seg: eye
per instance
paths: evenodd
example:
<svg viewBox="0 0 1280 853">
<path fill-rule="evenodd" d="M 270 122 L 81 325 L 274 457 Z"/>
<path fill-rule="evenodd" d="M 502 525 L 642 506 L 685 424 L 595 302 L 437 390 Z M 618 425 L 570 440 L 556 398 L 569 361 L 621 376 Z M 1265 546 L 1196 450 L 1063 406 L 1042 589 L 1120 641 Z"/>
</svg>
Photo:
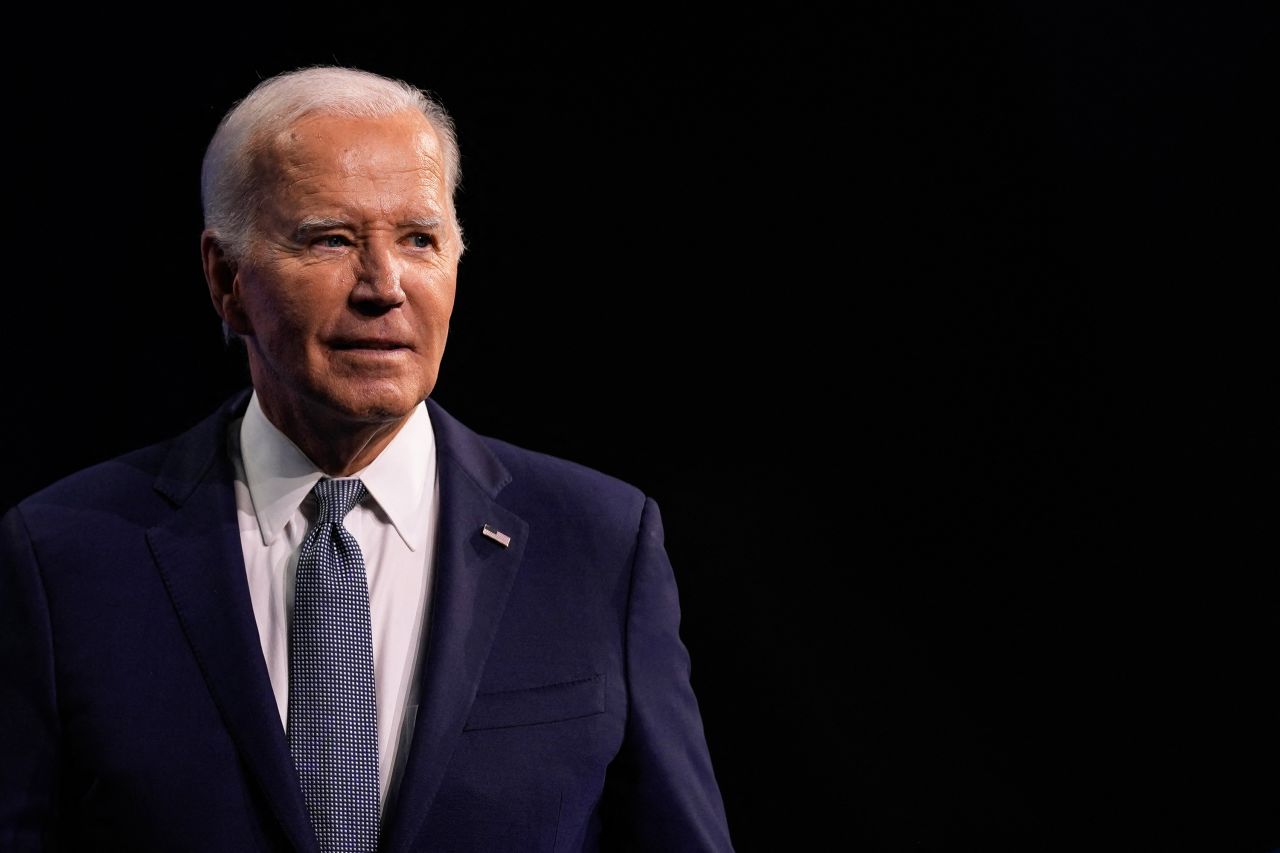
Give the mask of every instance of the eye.
<svg viewBox="0 0 1280 853">
<path fill-rule="evenodd" d="M 425 233 L 417 233 L 410 235 L 410 243 L 415 248 L 421 249 L 430 248 L 435 245 L 435 240 L 433 236 Z"/>
<path fill-rule="evenodd" d="M 316 241 L 316 245 L 326 248 L 340 248 L 348 244 L 347 238 L 339 234 L 330 234 L 319 237 Z"/>
</svg>

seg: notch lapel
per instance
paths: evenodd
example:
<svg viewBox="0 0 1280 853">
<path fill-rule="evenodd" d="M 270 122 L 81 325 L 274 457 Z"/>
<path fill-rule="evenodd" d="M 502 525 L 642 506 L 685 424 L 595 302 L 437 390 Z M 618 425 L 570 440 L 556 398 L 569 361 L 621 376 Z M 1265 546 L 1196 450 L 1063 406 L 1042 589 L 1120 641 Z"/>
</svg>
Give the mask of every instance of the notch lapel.
<svg viewBox="0 0 1280 853">
<path fill-rule="evenodd" d="M 528 534 L 527 522 L 495 501 L 496 495 L 512 477 L 479 438 L 427 400 L 437 442 L 440 491 L 437 559 L 426 650 L 419 676 L 421 698 L 409 755 L 396 802 L 388 811 L 384 847 L 393 853 L 408 850 L 421 830 L 467 718 L 513 582 L 519 568 Z M 484 534 L 485 524 L 511 537 L 507 546 Z"/>
<path fill-rule="evenodd" d="M 250 599 L 236 516 L 232 466 L 225 451 L 225 428 L 247 399 L 247 393 L 226 404 L 218 413 L 176 441 L 155 487 L 177 505 L 170 519 L 147 532 L 148 542 L 172 602 L 224 722 L 248 771 L 263 791 L 285 833 L 296 851 L 318 850 L 302 798 L 269 679 Z"/>
</svg>

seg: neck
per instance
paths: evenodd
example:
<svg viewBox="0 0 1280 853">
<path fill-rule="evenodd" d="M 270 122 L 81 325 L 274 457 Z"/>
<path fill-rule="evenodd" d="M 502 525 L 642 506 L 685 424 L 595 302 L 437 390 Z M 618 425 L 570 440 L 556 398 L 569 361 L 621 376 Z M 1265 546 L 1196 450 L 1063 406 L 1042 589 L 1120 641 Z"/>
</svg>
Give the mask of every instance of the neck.
<svg viewBox="0 0 1280 853">
<path fill-rule="evenodd" d="M 365 468 L 385 449 L 412 416 L 413 411 L 399 418 L 373 422 L 360 422 L 341 419 L 316 407 L 294 408 L 274 404 L 259 394 L 259 402 L 268 420 L 287 437 L 318 467 L 327 475 L 333 477 L 349 476 Z"/>
</svg>

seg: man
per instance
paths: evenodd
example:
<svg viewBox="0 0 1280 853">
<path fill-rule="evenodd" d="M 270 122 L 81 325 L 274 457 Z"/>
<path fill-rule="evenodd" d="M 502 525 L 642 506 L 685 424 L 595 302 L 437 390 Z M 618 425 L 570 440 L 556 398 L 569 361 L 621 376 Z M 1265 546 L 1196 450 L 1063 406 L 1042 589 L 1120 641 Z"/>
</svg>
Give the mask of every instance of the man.
<svg viewBox="0 0 1280 853">
<path fill-rule="evenodd" d="M 81 472 L 25 500 L 4 518 L 0 610 L 4 646 L 0 848 L 220 850 L 728 850 L 730 842 L 678 631 L 678 602 L 655 503 L 630 486 L 579 466 L 475 435 L 429 400 L 446 341 L 462 241 L 452 201 L 460 165 L 451 122 L 442 108 L 408 85 L 351 69 L 315 68 L 266 80 L 223 119 L 205 158 L 203 260 L 212 301 L 227 330 L 245 344 L 253 387 L 182 436 Z"/>
</svg>

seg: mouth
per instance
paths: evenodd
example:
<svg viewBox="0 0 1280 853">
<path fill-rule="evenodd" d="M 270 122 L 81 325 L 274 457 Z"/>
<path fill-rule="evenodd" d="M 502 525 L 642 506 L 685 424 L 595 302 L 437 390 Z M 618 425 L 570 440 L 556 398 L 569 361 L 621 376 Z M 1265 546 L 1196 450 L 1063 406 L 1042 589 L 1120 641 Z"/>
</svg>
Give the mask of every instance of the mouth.
<svg viewBox="0 0 1280 853">
<path fill-rule="evenodd" d="M 385 339 L 344 339 L 331 342 L 331 348 L 341 351 L 361 351 L 392 352 L 412 349 L 411 345 L 405 342 Z"/>
</svg>

